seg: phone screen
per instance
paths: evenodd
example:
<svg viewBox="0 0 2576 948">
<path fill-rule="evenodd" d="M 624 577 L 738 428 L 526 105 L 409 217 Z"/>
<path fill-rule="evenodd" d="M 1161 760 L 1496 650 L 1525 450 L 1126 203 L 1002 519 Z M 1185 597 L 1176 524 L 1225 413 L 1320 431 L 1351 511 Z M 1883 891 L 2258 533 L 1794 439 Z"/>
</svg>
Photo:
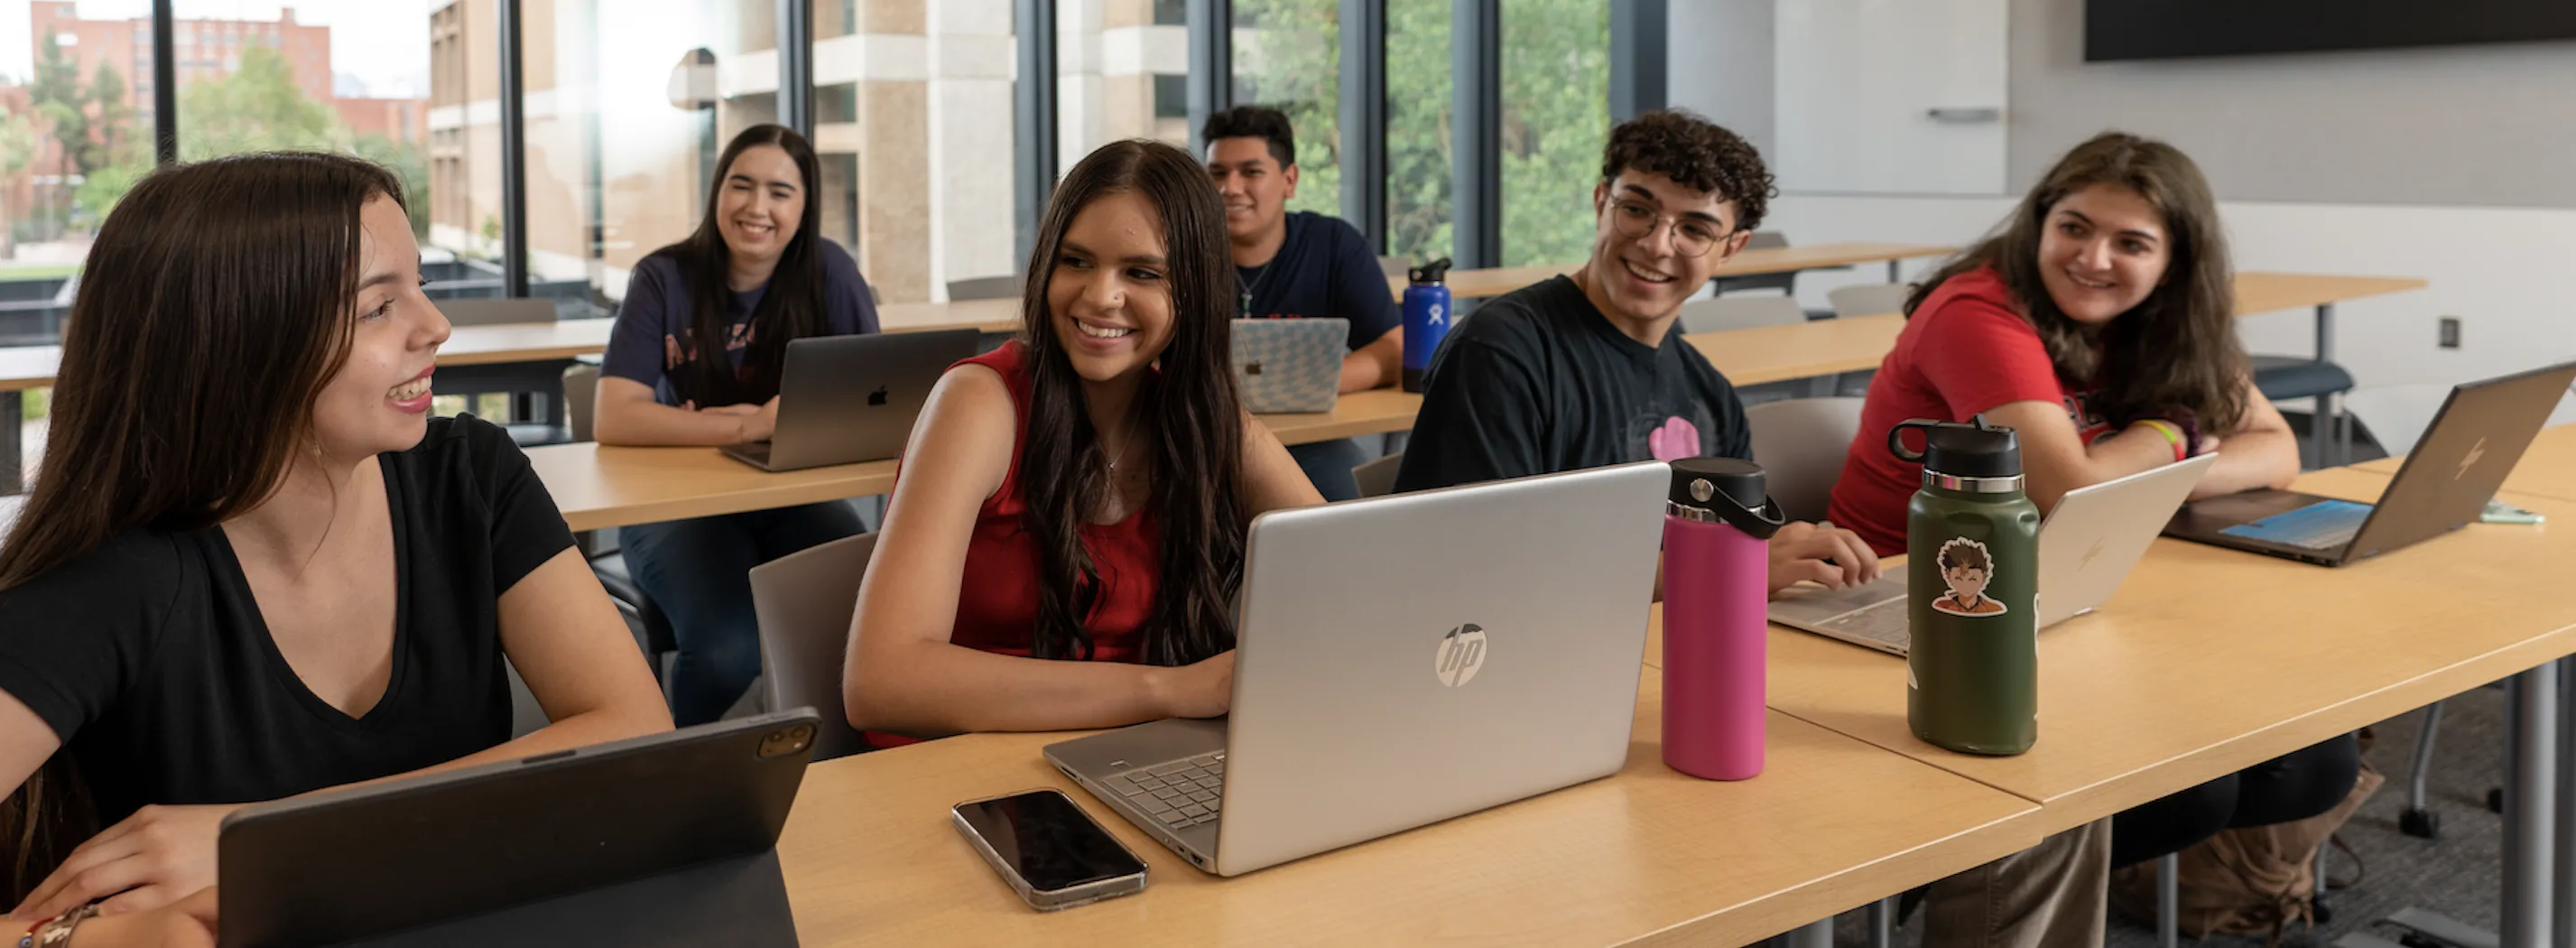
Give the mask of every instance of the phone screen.
<svg viewBox="0 0 2576 948">
<path fill-rule="evenodd" d="M 960 804 L 955 810 L 996 854 L 1037 891 L 1053 891 L 1144 872 L 1146 867 L 1060 791 L 1037 791 L 988 801 Z"/>
</svg>

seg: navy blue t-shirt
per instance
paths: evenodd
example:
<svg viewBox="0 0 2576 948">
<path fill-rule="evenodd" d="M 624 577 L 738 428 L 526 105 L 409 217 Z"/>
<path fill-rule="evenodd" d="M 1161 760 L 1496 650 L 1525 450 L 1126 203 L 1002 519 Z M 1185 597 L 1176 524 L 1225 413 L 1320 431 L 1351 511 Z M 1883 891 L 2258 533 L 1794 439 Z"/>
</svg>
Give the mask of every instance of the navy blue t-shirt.
<svg viewBox="0 0 2576 948">
<path fill-rule="evenodd" d="M 1375 254 L 1353 226 L 1337 218 L 1303 211 L 1286 214 L 1286 238 L 1270 263 L 1254 267 L 1238 267 L 1239 292 L 1249 287 L 1252 300 L 1246 318 L 1341 318 L 1349 321 L 1348 349 L 1356 351 L 1401 325 L 1400 312 Z"/>
<path fill-rule="evenodd" d="M 692 333 L 692 297 L 678 259 L 668 252 L 655 252 L 636 266 L 603 357 L 602 375 L 629 379 L 653 388 L 659 403 L 675 406 L 694 400 L 700 408 L 721 407 L 685 391 L 699 352 Z M 830 240 L 817 241 L 823 270 L 823 315 L 828 336 L 878 332 L 879 322 L 867 285 L 849 254 Z M 739 371 L 753 338 L 749 321 L 765 291 L 767 286 L 733 294 L 726 353 Z"/>
</svg>

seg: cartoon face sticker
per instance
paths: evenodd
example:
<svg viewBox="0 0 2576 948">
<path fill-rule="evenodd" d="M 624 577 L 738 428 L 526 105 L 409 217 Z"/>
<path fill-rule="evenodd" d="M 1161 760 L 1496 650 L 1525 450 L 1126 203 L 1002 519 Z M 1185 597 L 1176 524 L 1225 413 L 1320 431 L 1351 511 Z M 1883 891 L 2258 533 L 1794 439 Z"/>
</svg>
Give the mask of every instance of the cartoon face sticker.
<svg viewBox="0 0 2576 948">
<path fill-rule="evenodd" d="M 2008 609 L 2001 601 L 1983 595 L 1993 576 L 1993 560 L 1987 547 L 1980 542 L 1964 538 L 1955 538 L 1943 544 L 1938 553 L 1937 566 L 1948 591 L 1933 601 L 1933 608 L 1944 613 L 1966 616 L 1985 616 L 2005 613 Z"/>
</svg>

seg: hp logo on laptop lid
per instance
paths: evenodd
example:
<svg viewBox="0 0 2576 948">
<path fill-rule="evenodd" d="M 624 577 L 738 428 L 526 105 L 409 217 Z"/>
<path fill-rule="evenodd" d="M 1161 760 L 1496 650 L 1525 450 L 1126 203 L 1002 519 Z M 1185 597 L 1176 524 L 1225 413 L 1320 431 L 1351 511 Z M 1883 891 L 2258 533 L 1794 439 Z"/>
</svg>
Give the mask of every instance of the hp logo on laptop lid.
<svg viewBox="0 0 2576 948">
<path fill-rule="evenodd" d="M 1487 635 L 1481 627 L 1473 623 L 1466 623 L 1449 631 L 1442 639 L 1436 658 L 1435 672 L 1443 685 L 1454 688 L 1466 685 L 1479 672 L 1484 655 Z"/>
</svg>

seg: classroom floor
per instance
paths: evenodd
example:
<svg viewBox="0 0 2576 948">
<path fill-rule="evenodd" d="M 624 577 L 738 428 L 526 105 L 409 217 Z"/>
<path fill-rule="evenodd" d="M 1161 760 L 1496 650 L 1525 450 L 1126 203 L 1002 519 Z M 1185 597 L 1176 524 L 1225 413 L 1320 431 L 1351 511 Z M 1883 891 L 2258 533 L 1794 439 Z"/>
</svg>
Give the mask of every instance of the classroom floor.
<svg viewBox="0 0 2576 948">
<path fill-rule="evenodd" d="M 2283 941 L 2284 946 L 2326 946 L 2347 932 L 2369 932 L 2392 938 L 2394 930 L 2376 921 L 2405 906 L 2424 908 L 2491 931 L 2497 922 L 2501 817 L 2485 808 L 2486 793 L 2500 780 L 2503 746 L 2502 689 L 2484 688 L 2450 699 L 2437 741 L 2429 804 L 2440 820 L 2440 838 L 2431 842 L 2402 834 L 2398 827 L 2421 716 L 2416 712 L 2375 726 L 2376 744 L 2367 759 L 2388 781 L 2338 834 L 2359 856 L 2362 877 L 2355 886 L 2328 894 L 2331 921 L 2306 932 L 2293 929 Z M 2108 948 L 2155 948 L 2152 920 L 2114 916 Z M 1837 946 L 1866 945 L 1860 913 L 1848 913 L 1838 931 Z M 2261 938 L 2219 937 L 2197 940 L 2186 937 L 2183 943 L 2211 948 L 2248 948 L 2264 944 Z M 2350 881 L 2355 861 L 2339 852 L 2329 860 L 2329 875 L 2338 881 Z M 1919 917 L 1894 940 L 1899 948 L 1914 948 L 1921 943 Z"/>
</svg>

